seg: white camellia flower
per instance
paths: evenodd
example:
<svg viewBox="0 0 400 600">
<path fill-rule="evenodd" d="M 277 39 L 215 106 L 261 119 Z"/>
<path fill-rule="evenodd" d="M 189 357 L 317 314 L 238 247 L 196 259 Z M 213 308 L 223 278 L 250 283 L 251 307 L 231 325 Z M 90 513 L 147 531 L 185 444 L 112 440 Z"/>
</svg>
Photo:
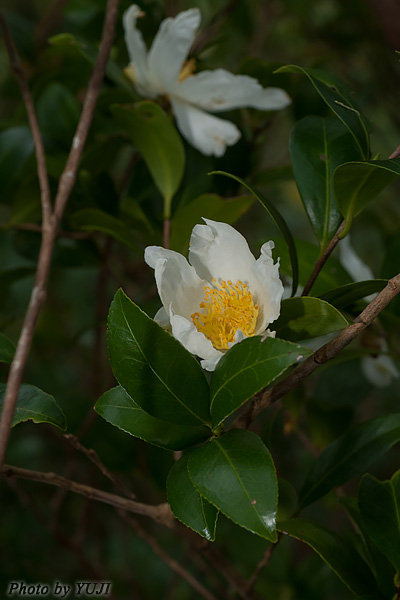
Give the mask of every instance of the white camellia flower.
<svg viewBox="0 0 400 600">
<path fill-rule="evenodd" d="M 124 14 L 123 21 L 128 52 L 131 61 L 125 71 L 140 95 L 153 99 L 161 95 L 168 95 L 180 131 L 187 141 L 205 155 L 223 156 L 227 146 L 235 144 L 241 135 L 237 127 L 231 122 L 212 116 L 206 112 L 219 112 L 241 107 L 250 107 L 263 110 L 281 110 L 290 104 L 290 99 L 284 90 L 272 87 L 265 90 L 255 78 L 242 75 L 234 75 L 223 69 L 202 72 L 193 75 L 195 60 L 186 60 L 201 21 L 200 11 L 196 8 L 179 13 L 175 18 L 168 18 L 163 21 L 148 52 L 140 32 L 136 27 L 137 18 L 145 15 L 137 5 L 132 5 Z"/>
<path fill-rule="evenodd" d="M 230 225 L 205 219 L 206 225 L 196 225 L 192 231 L 189 253 L 189 263 L 184 256 L 174 251 L 155 246 L 146 247 L 145 260 L 154 270 L 158 290 L 163 306 L 155 316 L 155 320 L 162 326 L 171 330 L 173 336 L 182 343 L 185 348 L 202 359 L 201 363 L 204 369 L 213 371 L 218 361 L 231 346 L 247 337 L 256 335 L 275 336 L 266 328 L 279 317 L 283 287 L 279 274 L 279 261 L 274 264 L 272 257 L 273 242 L 267 242 L 261 248 L 261 255 L 256 261 L 244 237 Z"/>
</svg>

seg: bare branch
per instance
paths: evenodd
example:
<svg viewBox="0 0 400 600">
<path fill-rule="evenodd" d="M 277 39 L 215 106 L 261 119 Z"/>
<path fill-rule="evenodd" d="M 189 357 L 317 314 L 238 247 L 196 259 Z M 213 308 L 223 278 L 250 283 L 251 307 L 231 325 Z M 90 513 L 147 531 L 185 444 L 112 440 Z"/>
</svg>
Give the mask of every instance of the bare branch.
<svg viewBox="0 0 400 600">
<path fill-rule="evenodd" d="M 60 180 L 53 213 L 43 224 L 43 233 L 34 286 L 18 342 L 14 359 L 11 365 L 3 406 L 0 424 L 0 467 L 4 464 L 5 456 L 13 417 L 18 397 L 19 389 L 32 342 L 37 320 L 46 296 L 46 291 L 52 254 L 59 224 L 69 197 L 74 185 L 82 152 L 92 120 L 98 95 L 100 90 L 115 31 L 115 26 L 118 12 L 119 0 L 108 0 L 99 53 L 94 68 L 85 99 L 83 108 L 68 160 Z"/>
<path fill-rule="evenodd" d="M 261 574 L 263 570 L 269 563 L 272 556 L 273 552 L 279 543 L 282 537 L 282 533 L 279 532 L 277 541 L 269 546 L 265 552 L 263 557 L 258 564 L 255 570 L 248 581 L 247 593 L 251 593 L 257 580 Z"/>
<path fill-rule="evenodd" d="M 154 552 L 156 554 L 176 573 L 186 581 L 199 595 L 207 600 L 217 600 L 215 596 L 208 590 L 190 573 L 180 564 L 171 557 L 170 557 L 168 553 L 164 551 L 158 543 L 141 525 L 137 520 L 123 513 L 123 511 L 118 510 L 117 512 L 124 521 L 134 528 L 141 538 L 147 542 Z"/>
<path fill-rule="evenodd" d="M 42 139 L 32 97 L 30 91 L 24 72 L 20 63 L 19 58 L 4 15 L 0 11 L 0 25 L 2 29 L 11 67 L 18 81 L 20 87 L 26 110 L 31 131 L 33 137 L 37 162 L 37 171 L 41 194 L 41 199 L 43 224 L 49 227 L 52 213 L 51 201 L 51 197 L 47 170 L 45 153 Z"/>
<path fill-rule="evenodd" d="M 276 385 L 268 390 L 260 397 L 256 398 L 251 407 L 251 421 L 255 419 L 266 407 L 280 399 L 290 391 L 298 387 L 303 381 L 307 377 L 315 371 L 318 367 L 336 356 L 369 325 L 383 310 L 400 291 L 400 274 L 391 279 L 386 286 L 378 295 L 375 299 L 371 301 L 360 315 L 355 319 L 353 323 L 340 332 L 335 338 L 314 353 L 296 368 L 284 379 Z"/>
<path fill-rule="evenodd" d="M 400 144 L 392 153 L 389 157 L 389 159 L 394 159 L 400 157 Z"/>
<path fill-rule="evenodd" d="M 303 296 L 307 296 L 311 290 L 313 286 L 318 275 L 322 269 L 330 255 L 338 244 L 339 240 L 338 236 L 344 227 L 346 221 L 343 221 L 340 225 L 327 247 L 323 253 L 317 261 L 310 277 L 305 286 L 301 295 Z"/>
<path fill-rule="evenodd" d="M 174 520 L 168 504 L 164 503 L 159 505 L 149 505 L 142 503 L 91 487 L 65 478 L 54 473 L 35 471 L 8 465 L 4 465 L 2 469 L 3 474 L 7 477 L 16 477 L 36 481 L 63 488 L 91 499 L 99 501 L 113 506 L 119 509 L 146 516 L 160 523 L 169 527 L 173 526 Z"/>
</svg>

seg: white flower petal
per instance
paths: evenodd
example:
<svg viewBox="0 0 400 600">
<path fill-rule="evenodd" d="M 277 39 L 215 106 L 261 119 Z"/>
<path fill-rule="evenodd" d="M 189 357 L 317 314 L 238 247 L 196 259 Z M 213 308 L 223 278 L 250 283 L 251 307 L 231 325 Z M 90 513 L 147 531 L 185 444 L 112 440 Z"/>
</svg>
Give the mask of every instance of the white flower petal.
<svg viewBox="0 0 400 600">
<path fill-rule="evenodd" d="M 195 270 L 182 255 L 176 252 L 159 247 L 153 246 L 145 248 L 145 260 L 148 265 L 155 269 L 155 276 L 158 292 L 165 310 L 169 314 L 172 306 L 173 312 L 183 316 L 189 320 L 193 313 L 197 311 L 200 303 L 204 298 L 204 287 L 207 283 L 200 279 Z"/>
<path fill-rule="evenodd" d="M 141 33 L 136 27 L 137 18 L 144 14 L 137 5 L 133 5 L 123 14 L 123 23 L 125 34 L 125 39 L 131 63 L 126 70 L 127 75 L 131 78 L 138 92 L 142 95 L 154 98 L 158 95 L 158 91 L 154 87 L 150 80 L 148 71 L 147 60 L 147 49 Z"/>
<path fill-rule="evenodd" d="M 215 349 L 210 341 L 200 332 L 196 328 L 192 322 L 179 315 L 174 314 L 170 317 L 173 336 L 182 343 L 183 346 L 191 353 L 206 360 L 202 361 L 202 366 L 208 370 L 214 370 L 218 360 L 222 357 L 223 353 Z M 203 362 L 207 365 L 208 366 L 204 366 Z"/>
<path fill-rule="evenodd" d="M 192 75 L 180 83 L 176 89 L 175 95 L 184 101 L 189 102 L 203 109 L 215 112 L 228 110 L 241 107 L 251 107 L 266 110 L 281 110 L 290 104 L 291 100 L 285 91 L 279 88 L 263 88 L 257 80 L 245 75 L 235 75 L 223 69 L 218 69 L 214 71 L 204 71 L 198 74 Z"/>
<path fill-rule="evenodd" d="M 154 321 L 159 324 L 159 325 L 165 329 L 169 329 L 171 328 L 170 321 L 169 317 L 164 307 L 164 306 L 159 309 L 154 317 Z"/>
<path fill-rule="evenodd" d="M 255 264 L 255 259 L 244 237 L 236 230 L 228 224 L 217 222 L 207 219 L 203 219 L 207 225 L 196 225 L 193 229 L 190 241 L 189 260 L 200 277 L 209 281 L 214 278 L 227 281 L 231 280 L 235 283 L 240 280 L 246 282 L 249 273 Z"/>
<path fill-rule="evenodd" d="M 257 323 L 256 334 L 262 333 L 267 326 L 279 317 L 282 297 L 284 290 L 283 285 L 279 277 L 279 260 L 274 264 L 272 257 L 272 250 L 275 244 L 271 241 L 264 244 L 261 248 L 261 253 L 255 264 L 249 277 L 249 286 L 259 306 L 259 313 Z"/>
<path fill-rule="evenodd" d="M 241 135 L 237 127 L 232 122 L 215 117 L 204 112 L 185 102 L 178 100 L 175 96 L 170 96 L 171 103 L 177 122 L 178 127 L 182 134 L 188 142 L 205 155 L 223 156 L 227 146 L 233 145 L 240 139 Z"/>
<path fill-rule="evenodd" d="M 188 54 L 201 20 L 199 9 L 196 8 L 180 12 L 175 18 L 167 18 L 162 22 L 154 40 L 148 56 L 148 67 L 153 77 L 164 91 L 168 93 L 172 92 L 178 81 L 179 73 Z"/>
</svg>

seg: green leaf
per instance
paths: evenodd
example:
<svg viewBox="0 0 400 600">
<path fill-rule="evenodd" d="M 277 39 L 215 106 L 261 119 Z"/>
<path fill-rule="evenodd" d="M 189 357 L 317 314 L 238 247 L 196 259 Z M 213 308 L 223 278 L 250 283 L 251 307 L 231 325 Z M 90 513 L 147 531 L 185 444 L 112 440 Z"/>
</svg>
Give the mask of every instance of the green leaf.
<svg viewBox="0 0 400 600">
<path fill-rule="evenodd" d="M 71 215 L 71 221 L 74 227 L 84 231 L 98 231 L 106 234 L 116 239 L 125 245 L 137 251 L 139 249 L 134 242 L 134 238 L 133 234 L 123 221 L 99 209 L 94 208 L 80 209 Z"/>
<path fill-rule="evenodd" d="M 296 518 L 288 521 L 278 522 L 277 526 L 278 530 L 305 543 L 313 549 L 330 567 L 352 592 L 356 594 L 361 594 L 375 592 L 374 598 L 381 598 L 379 591 L 369 568 L 358 553 L 349 540 L 344 540 L 333 531 L 304 519 Z"/>
<path fill-rule="evenodd" d="M 394 444 L 400 441 L 400 414 L 390 414 L 364 422 L 355 426 L 338 438 L 324 450 L 316 461 L 304 485 L 299 497 L 301 508 L 314 502 L 329 492 L 335 487 L 343 484 L 355 476 L 365 472 L 371 463 L 387 452 Z"/>
<path fill-rule="evenodd" d="M 333 187 L 338 207 L 346 221 L 345 227 L 338 237 L 342 238 L 347 234 L 351 226 L 353 218 L 361 212 L 371 200 L 375 198 L 381 191 L 400 176 L 400 159 L 392 159 L 390 160 L 380 160 L 364 162 L 349 162 L 338 167 L 335 171 L 333 178 Z"/>
<path fill-rule="evenodd" d="M 26 384 L 22 384 L 20 388 L 16 408 L 12 422 L 12 426 L 24 421 L 31 420 L 36 423 L 48 423 L 58 427 L 64 431 L 66 428 L 66 420 L 63 412 L 52 396 L 44 392 L 35 386 Z M 6 388 L 6 384 L 0 384 L 0 414 L 2 410 Z"/>
<path fill-rule="evenodd" d="M 15 351 L 15 347 L 11 340 L 4 334 L 0 332 L 0 362 L 11 363 L 14 357 Z"/>
<path fill-rule="evenodd" d="M 134 105 L 119 106 L 115 105 L 111 107 L 112 112 L 120 125 L 124 128 L 143 157 L 152 176 L 155 184 L 164 198 L 164 217 L 170 217 L 171 201 L 179 186 L 183 175 L 185 163 L 185 155 L 182 141 L 175 128 L 161 107 L 150 101 L 144 101 Z"/>
<path fill-rule="evenodd" d="M 342 218 L 337 206 L 333 191 L 332 180 L 334 170 L 340 165 L 351 160 L 360 160 L 362 156 L 352 136 L 339 120 L 334 117 L 325 118 L 314 116 L 309 116 L 298 122 L 293 129 L 290 138 L 290 155 L 297 186 L 304 206 L 316 236 L 321 244 L 321 250 L 325 249 L 327 245 L 337 230 Z"/>
<path fill-rule="evenodd" d="M 145 412 L 129 395 L 122 387 L 118 386 L 104 393 L 95 405 L 95 411 L 108 422 L 122 430 L 151 444 L 171 450 L 182 450 L 190 446 L 204 441 L 210 437 L 210 429 L 203 427 L 185 427 L 165 422 L 154 417 Z"/>
<path fill-rule="evenodd" d="M 274 323 L 274 328 L 278 337 L 290 340 L 294 342 L 308 339 L 324 335 L 342 329 L 348 325 L 347 321 L 339 311 L 333 306 L 321 299 L 307 296 L 287 299 L 282 301 L 280 318 Z"/>
<path fill-rule="evenodd" d="M 268 385 L 289 367 L 303 357 L 312 353 L 309 349 L 278 339 L 268 338 L 263 342 L 261 336 L 254 336 L 234 345 L 221 359 L 212 375 L 210 386 L 211 396 L 211 410 L 213 427 L 215 427 L 256 393 Z"/>
<path fill-rule="evenodd" d="M 371 475 L 367 473 L 361 480 L 359 490 L 359 509 L 366 529 L 369 535 L 375 544 L 389 559 L 398 572 L 400 573 L 400 496 L 399 491 L 391 481 L 385 481 L 381 482 Z M 400 471 L 394 476 L 398 478 L 400 474 Z"/>
<path fill-rule="evenodd" d="M 278 486 L 274 464 L 268 450 L 257 435 L 245 430 L 233 430 L 190 452 L 188 460 L 189 475 L 198 492 L 225 515 L 240 526 L 272 542 L 277 541 L 276 528 L 276 519 Z"/>
<path fill-rule="evenodd" d="M 319 69 L 307 69 L 294 65 L 288 65 L 277 69 L 276 73 L 292 72 L 306 75 L 316 90 L 333 112 L 342 122 L 348 129 L 359 149 L 364 159 L 369 158 L 369 146 L 368 123 L 366 119 L 360 112 L 353 99 L 352 93 L 349 87 L 330 73 Z"/>
<path fill-rule="evenodd" d="M 352 278 L 347 272 L 341 264 L 334 256 L 330 256 L 321 270 L 313 287 L 313 294 L 316 296 L 338 286 L 353 282 Z M 299 267 L 299 284 L 304 287 L 312 272 L 318 259 L 320 252 L 317 246 L 303 240 L 297 239 L 295 241 L 298 253 Z M 289 277 L 292 277 L 292 270 L 289 256 L 286 244 L 281 238 L 275 240 L 274 256 L 280 257 L 280 272 Z"/>
<path fill-rule="evenodd" d="M 273 203 L 269 202 L 259 191 L 239 177 L 222 171 L 214 171 L 209 174 L 223 175 L 237 181 L 252 193 L 257 200 L 262 204 L 281 233 L 288 247 L 292 270 L 292 296 L 296 293 L 298 282 L 298 260 L 296 246 L 290 230 L 286 223 L 286 222 Z"/>
<path fill-rule="evenodd" d="M 253 202 L 253 198 L 249 196 L 240 196 L 228 199 L 223 199 L 216 194 L 202 194 L 180 209 L 174 214 L 171 226 L 171 237 L 170 244 L 172 249 L 181 252 L 187 252 L 192 228 L 198 223 L 202 223 L 202 216 L 213 220 L 232 224 L 249 209 Z"/>
<path fill-rule="evenodd" d="M 41 92 L 36 103 L 37 114 L 42 134 L 50 135 L 52 140 L 62 144 L 68 150 L 78 123 L 81 108 L 80 104 L 74 94 L 64 85 L 56 81 L 51 81 Z"/>
<path fill-rule="evenodd" d="M 0 133 L 0 185 L 4 194 L 4 191 L 11 182 L 33 151 L 34 147 L 32 135 L 29 128 L 23 127 L 13 127 L 5 130 Z M 4 197 L 1 202 L 4 202 Z"/>
<path fill-rule="evenodd" d="M 320 299 L 328 302 L 339 309 L 345 308 L 366 297 L 372 294 L 378 293 L 384 289 L 388 282 L 388 279 L 377 279 L 351 283 L 331 290 L 320 295 Z"/>
<path fill-rule="evenodd" d="M 120 289 L 116 294 L 110 308 L 108 323 L 108 347 L 111 366 L 118 382 L 144 411 L 159 419 L 180 425 L 204 425 L 210 421 L 209 406 L 209 388 L 204 373 L 195 358 L 176 340 L 149 317 L 125 295 Z"/>
<path fill-rule="evenodd" d="M 188 459 L 191 453 L 185 453 L 174 465 L 169 473 L 166 486 L 168 502 L 175 517 L 191 529 L 210 541 L 215 541 L 215 533 L 218 514 L 218 510 L 198 493 L 194 487 L 188 471 Z"/>
</svg>

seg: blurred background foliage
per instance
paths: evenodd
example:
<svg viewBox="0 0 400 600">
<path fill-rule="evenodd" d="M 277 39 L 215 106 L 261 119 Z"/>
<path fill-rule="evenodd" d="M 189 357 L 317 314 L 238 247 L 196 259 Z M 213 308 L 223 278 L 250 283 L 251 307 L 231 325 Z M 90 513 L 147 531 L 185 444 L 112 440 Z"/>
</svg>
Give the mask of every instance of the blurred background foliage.
<svg viewBox="0 0 400 600">
<path fill-rule="evenodd" d="M 302 116 L 330 114 L 305 77 L 272 73 L 281 64 L 323 68 L 348 82 L 360 107 L 371 121 L 372 156 L 387 158 L 400 142 L 399 88 L 400 4 L 394 0 L 327 0 L 171 1 L 140 2 L 147 15 L 139 25 L 149 45 L 164 17 L 197 5 L 203 14 L 201 32 L 194 49 L 198 70 L 221 67 L 257 77 L 263 85 L 283 86 L 293 98 L 292 107 L 275 115 L 243 108 L 228 115 L 241 129 L 243 138 L 220 159 L 203 156 L 185 143 L 186 167 L 183 183 L 173 201 L 172 242 L 180 252 L 187 246 L 189 232 L 202 213 L 197 204 L 215 206 L 212 197 L 191 205 L 201 194 L 218 194 L 223 198 L 239 196 L 239 184 L 229 179 L 206 175 L 214 169 L 229 171 L 257 185 L 284 215 L 296 239 L 307 245 L 316 243 L 291 173 L 288 144 L 291 128 Z M 112 116 L 110 105 L 140 100 L 122 72 L 128 61 L 122 30 L 122 13 L 131 3 L 123 0 L 111 59 L 80 168 L 55 249 L 47 301 L 41 314 L 24 379 L 54 396 L 66 414 L 69 432 L 78 433 L 86 447 L 94 447 L 109 468 L 118 473 L 141 501 L 152 503 L 165 501 L 165 479 L 174 459 L 171 453 L 136 440 L 94 416 L 92 405 L 113 383 L 105 347 L 106 317 L 112 296 L 119 286 L 151 316 L 160 307 L 152 272 L 143 262 L 144 246 L 162 243 L 162 200 L 140 155 Z M 197 597 L 110 508 L 37 483 L 4 485 L 0 535 L 3 557 L 0 572 L 2 590 L 9 580 L 72 582 L 93 579 L 112 580 L 115 598 L 186 600 Z M 54 194 L 69 151 L 101 33 L 106 0 L 3 0 L 2 4 L 32 90 L 46 150 L 51 187 Z M 278 407 L 269 408 L 258 426 L 285 481 L 280 510 L 288 510 L 314 458 L 296 433 L 302 429 L 319 451 L 356 422 L 398 409 L 399 380 L 394 378 L 383 388 L 374 387 L 361 366 L 364 349 L 379 346 L 382 323 L 398 328 L 400 300 L 396 300 L 357 345 L 320 370 L 301 391 L 294 392 Z M 0 330 L 16 343 L 29 298 L 40 241 L 40 199 L 33 145 L 17 82 L 11 73 L 5 47 L 0 45 Z M 301 544 L 285 538 L 277 548 L 255 587 L 264 598 L 315 600 L 352 597 L 349 591 L 319 557 Z M 75 453 L 57 430 L 27 422 L 13 430 L 8 453 L 9 463 L 33 469 L 49 470 L 103 489 L 113 489 L 87 460 Z M 352 245 L 376 277 L 391 277 L 398 272 L 400 244 L 400 184 L 392 185 L 356 219 L 351 232 Z M 268 544 L 221 517 L 218 526 L 217 545 L 244 577 L 250 577 Z M 280 237 L 264 210 L 247 198 L 222 214 L 244 233 L 255 253 L 265 240 Z M 170 554 L 201 579 L 205 577 L 226 598 L 236 597 L 217 574 L 205 576 L 174 534 L 151 522 L 142 523 Z M 338 531 L 350 529 L 345 513 L 332 494 L 304 513 Z M 390 478 L 399 462 L 399 450 L 392 449 L 372 472 L 380 478 Z M 1 381 L 7 380 L 7 366 L 0 364 Z M 340 282 L 340 266 L 331 267 Z M 346 487 L 354 496 L 356 483 Z"/>
</svg>

